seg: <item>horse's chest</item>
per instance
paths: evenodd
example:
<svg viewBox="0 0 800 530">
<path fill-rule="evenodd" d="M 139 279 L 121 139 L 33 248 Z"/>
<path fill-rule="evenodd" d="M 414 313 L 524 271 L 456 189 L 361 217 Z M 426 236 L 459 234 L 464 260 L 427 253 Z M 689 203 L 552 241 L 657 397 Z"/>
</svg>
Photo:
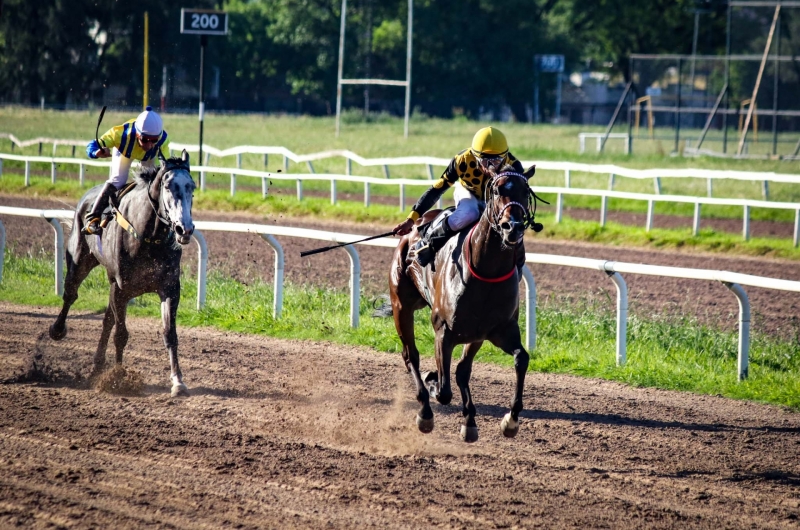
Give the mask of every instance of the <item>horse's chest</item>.
<svg viewBox="0 0 800 530">
<path fill-rule="evenodd" d="M 505 286 L 488 285 L 477 288 L 466 288 L 453 292 L 445 293 L 437 299 L 432 310 L 432 317 L 434 321 L 434 327 L 447 326 L 458 338 L 468 342 L 485 338 L 489 334 L 498 327 L 506 324 L 517 315 L 519 294 L 518 285 L 510 282 Z"/>
</svg>

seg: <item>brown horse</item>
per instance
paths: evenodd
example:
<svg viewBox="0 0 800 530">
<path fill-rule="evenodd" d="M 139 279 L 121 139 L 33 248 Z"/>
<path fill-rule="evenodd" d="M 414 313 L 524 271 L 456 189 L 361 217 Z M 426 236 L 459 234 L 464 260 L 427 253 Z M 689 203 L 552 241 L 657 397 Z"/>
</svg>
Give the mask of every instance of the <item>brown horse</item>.
<svg viewBox="0 0 800 530">
<path fill-rule="evenodd" d="M 486 191 L 486 208 L 475 226 L 451 239 L 436 256 L 434 273 L 430 268 L 423 269 L 415 260 L 408 262 L 408 251 L 419 237 L 420 228 L 434 219 L 438 211 L 431 211 L 418 220 L 414 229 L 401 240 L 393 256 L 390 274 L 390 295 L 396 329 L 403 345 L 403 359 L 416 385 L 416 397 L 421 406 L 416 419 L 420 432 L 430 433 L 434 426 L 433 412 L 429 403 L 431 393 L 441 404 L 449 404 L 452 398 L 450 371 L 452 352 L 456 345 L 464 344 L 463 354 L 456 368 L 456 381 L 462 396 L 464 421 L 460 434 L 467 443 L 478 440 L 478 429 L 475 420 L 476 411 L 469 385 L 473 360 L 485 339 L 514 357 L 516 388 L 510 411 L 501 422 L 502 433 L 507 437 L 514 437 L 518 432 L 524 382 L 530 356 L 521 343 L 518 321 L 519 297 L 519 274 L 516 267 L 515 246 L 523 236 L 526 227 L 534 225 L 535 197 L 527 181 L 534 174 L 534 166 L 521 174 L 508 165 L 494 175 L 490 173 Z M 437 371 L 421 374 L 419 368 L 419 355 L 414 336 L 413 313 L 427 305 L 431 307 L 431 319 L 435 334 L 435 354 Z"/>
</svg>

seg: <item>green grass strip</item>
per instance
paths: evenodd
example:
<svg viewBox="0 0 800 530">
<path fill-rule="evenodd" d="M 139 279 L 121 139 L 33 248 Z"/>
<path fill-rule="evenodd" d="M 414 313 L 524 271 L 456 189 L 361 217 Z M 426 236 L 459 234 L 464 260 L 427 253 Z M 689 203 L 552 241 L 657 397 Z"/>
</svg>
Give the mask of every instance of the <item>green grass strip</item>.
<svg viewBox="0 0 800 530">
<path fill-rule="evenodd" d="M 621 246 L 646 247 L 660 249 L 689 249 L 699 251 L 800 260 L 800 249 L 794 247 L 791 238 L 752 238 L 747 242 L 738 234 L 722 233 L 706 228 L 701 230 L 697 236 L 692 235 L 691 228 L 679 229 L 653 229 L 648 233 L 644 228 L 609 222 L 603 228 L 598 222 L 577 220 L 565 216 L 560 224 L 555 223 L 554 212 L 540 210 L 536 219 L 545 225 L 545 230 L 533 238 L 582 241 Z M 319 219 L 393 225 L 403 219 L 410 208 L 410 201 L 405 211 L 401 212 L 398 205 L 373 204 L 366 209 L 361 202 L 340 200 L 333 206 L 328 198 L 308 197 L 299 202 L 292 194 L 274 194 L 263 200 L 260 192 L 240 191 L 234 196 L 223 190 L 210 190 L 196 193 L 193 209 L 228 212 L 243 212 L 260 215 L 271 221 L 280 221 L 280 217 L 307 217 Z M 0 193 L 50 198 L 60 196 L 78 200 L 86 190 L 73 181 L 58 181 L 54 184 L 43 178 L 32 179 L 31 187 L 25 187 L 21 177 L 11 175 L 0 178 Z M 610 202 L 612 208 L 624 209 L 629 201 Z M 580 203 L 583 207 L 599 206 L 599 199 L 597 203 Z M 527 251 L 536 252 L 535 247 L 531 246 Z"/>
<path fill-rule="evenodd" d="M 615 366 L 615 324 L 613 308 L 584 303 L 567 307 L 547 300 L 537 310 L 538 343 L 530 362 L 530 371 L 561 373 L 619 381 L 633 386 L 654 387 L 760 401 L 800 409 L 800 340 L 784 340 L 756 333 L 752 335 L 749 379 L 741 384 L 736 379 L 737 334 L 704 326 L 689 318 L 648 320 L 631 315 L 628 329 L 628 363 L 622 368 Z M 195 310 L 196 281 L 184 276 L 178 319 L 179 326 L 208 326 L 224 330 L 285 338 L 319 340 L 370 347 L 378 351 L 398 353 L 401 347 L 392 320 L 371 318 L 372 301 L 362 297 L 360 310 L 361 326 L 355 330 L 349 326 L 349 298 L 346 292 L 291 285 L 286 286 L 282 317 L 277 320 L 272 317 L 272 290 L 270 285 L 260 282 L 246 284 L 212 273 L 208 278 L 206 307 L 199 311 Z M 43 256 L 21 256 L 7 251 L 3 281 L 0 285 L 0 300 L 25 305 L 60 306 L 62 300 L 53 293 L 52 261 Z M 109 289 L 104 273 L 98 267 L 84 283 L 74 309 L 104 312 Z M 428 310 L 417 312 L 415 321 L 418 346 L 426 357 L 433 353 L 433 336 Z M 160 309 L 156 295 L 144 295 L 129 307 L 129 315 L 157 317 Z M 478 360 L 512 367 L 511 358 L 487 343 L 478 355 Z M 397 376 L 402 377 L 402 364 L 398 358 Z"/>
</svg>

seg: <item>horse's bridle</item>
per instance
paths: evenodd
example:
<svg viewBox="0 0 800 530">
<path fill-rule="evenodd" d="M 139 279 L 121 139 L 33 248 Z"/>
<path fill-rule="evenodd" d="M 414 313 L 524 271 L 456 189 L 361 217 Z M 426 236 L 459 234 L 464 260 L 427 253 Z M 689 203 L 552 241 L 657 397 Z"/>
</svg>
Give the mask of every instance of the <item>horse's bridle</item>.
<svg viewBox="0 0 800 530">
<path fill-rule="evenodd" d="M 157 220 L 169 227 L 171 232 L 173 230 L 171 220 L 167 217 L 162 215 L 161 211 L 163 208 L 163 189 L 165 185 L 165 177 L 168 172 L 180 169 L 190 170 L 188 164 L 180 163 L 176 163 L 168 161 L 162 161 L 164 164 L 160 170 L 160 176 L 153 180 L 154 182 L 160 179 L 160 188 L 158 203 L 153 199 L 151 193 L 152 183 L 148 186 L 147 193 L 149 202 L 156 216 Z"/>
<path fill-rule="evenodd" d="M 516 206 L 520 208 L 523 212 L 523 223 L 525 228 L 531 228 L 537 232 L 541 230 L 541 224 L 535 222 L 535 216 L 537 201 L 548 203 L 536 195 L 528 185 L 528 179 L 520 173 L 511 171 L 505 171 L 496 175 L 488 184 L 486 188 L 486 206 L 484 213 L 492 229 L 501 234 L 500 221 L 502 216 L 506 209 Z M 497 191 L 497 180 L 502 177 L 512 177 L 522 179 L 527 189 L 527 198 L 528 204 L 526 205 L 516 201 L 510 201 L 503 206 L 498 212 L 494 206 L 494 196 L 499 195 Z"/>
</svg>

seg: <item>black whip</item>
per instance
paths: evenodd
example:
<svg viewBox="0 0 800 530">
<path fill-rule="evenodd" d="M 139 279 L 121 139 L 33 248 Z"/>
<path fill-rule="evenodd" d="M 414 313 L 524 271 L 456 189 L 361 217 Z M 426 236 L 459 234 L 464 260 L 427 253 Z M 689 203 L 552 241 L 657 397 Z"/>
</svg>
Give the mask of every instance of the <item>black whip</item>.
<svg viewBox="0 0 800 530">
<path fill-rule="evenodd" d="M 389 232 L 369 237 L 363 239 L 351 242 L 338 244 L 336 245 L 324 247 L 302 252 L 300 254 L 301 257 L 309 256 L 310 255 L 324 252 L 345 246 L 385 237 L 396 235 L 394 231 Z"/>
</svg>

